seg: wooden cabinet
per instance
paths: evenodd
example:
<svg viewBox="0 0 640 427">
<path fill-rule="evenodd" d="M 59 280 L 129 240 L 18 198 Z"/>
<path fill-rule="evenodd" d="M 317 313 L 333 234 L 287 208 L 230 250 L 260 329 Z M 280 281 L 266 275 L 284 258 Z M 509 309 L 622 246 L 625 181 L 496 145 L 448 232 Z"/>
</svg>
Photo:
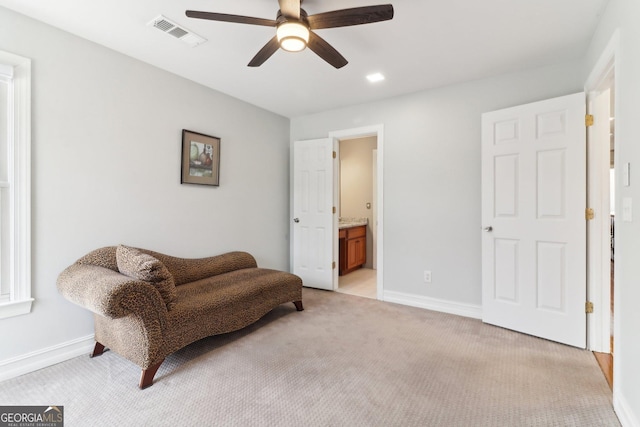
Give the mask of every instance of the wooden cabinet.
<svg viewBox="0 0 640 427">
<path fill-rule="evenodd" d="M 339 230 L 339 237 L 339 275 L 343 275 L 359 268 L 366 263 L 366 226 L 364 225 Z"/>
</svg>

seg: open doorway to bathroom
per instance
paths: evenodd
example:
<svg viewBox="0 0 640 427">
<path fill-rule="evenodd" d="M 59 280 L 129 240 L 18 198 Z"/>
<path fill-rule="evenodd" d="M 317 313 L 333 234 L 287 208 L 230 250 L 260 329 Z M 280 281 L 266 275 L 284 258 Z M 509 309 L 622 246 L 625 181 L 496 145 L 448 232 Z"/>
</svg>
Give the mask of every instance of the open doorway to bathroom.
<svg viewBox="0 0 640 427">
<path fill-rule="evenodd" d="M 339 263 L 338 292 L 377 299 L 377 237 L 375 224 L 377 224 L 377 136 L 339 139 L 339 164 L 340 170 L 339 201 Z"/>
<path fill-rule="evenodd" d="M 616 215 L 616 179 L 628 183 L 628 170 L 615 162 L 616 155 L 615 150 L 616 141 L 615 128 L 615 68 L 612 60 L 599 77 L 590 87 L 587 98 L 588 112 L 594 116 L 594 124 L 588 128 L 588 205 L 603 213 L 598 221 L 589 221 L 588 226 L 589 250 L 589 282 L 591 286 L 588 293 L 588 298 L 597 308 L 598 323 L 592 318 L 593 332 L 589 343 L 609 385 L 613 390 L 614 374 L 614 355 L 615 309 L 614 305 L 615 285 L 615 234 L 616 224 L 620 219 L 625 220 L 624 216 Z M 619 178 L 615 172 L 622 172 Z"/>
<path fill-rule="evenodd" d="M 615 193 L 616 170 L 615 159 L 615 93 L 614 88 L 613 73 L 611 72 L 608 79 L 604 81 L 606 86 L 605 95 L 608 91 L 610 105 L 609 130 L 609 139 L 608 144 L 609 150 L 609 154 L 606 158 L 609 170 L 609 189 L 610 237 L 607 243 L 609 247 L 603 250 L 610 253 L 610 274 L 608 282 L 603 285 L 603 291 L 607 293 L 607 287 L 610 294 L 609 304 L 610 312 L 610 319 L 608 351 L 602 352 L 593 352 L 603 373 L 611 389 L 613 389 L 613 378 L 614 330 L 614 308 L 615 266 L 614 262 L 615 254 L 615 230 L 616 216 L 615 208 L 616 204 Z"/>
</svg>

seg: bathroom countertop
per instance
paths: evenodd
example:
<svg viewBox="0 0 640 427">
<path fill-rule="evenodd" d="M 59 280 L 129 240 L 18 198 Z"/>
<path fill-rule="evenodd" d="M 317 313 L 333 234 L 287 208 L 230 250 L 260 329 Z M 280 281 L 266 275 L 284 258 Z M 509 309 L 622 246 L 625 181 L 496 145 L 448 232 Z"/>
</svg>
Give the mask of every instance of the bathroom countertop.
<svg viewBox="0 0 640 427">
<path fill-rule="evenodd" d="M 368 219 L 365 217 L 361 218 L 339 218 L 339 229 L 343 229 L 366 225 L 368 224 Z"/>
</svg>

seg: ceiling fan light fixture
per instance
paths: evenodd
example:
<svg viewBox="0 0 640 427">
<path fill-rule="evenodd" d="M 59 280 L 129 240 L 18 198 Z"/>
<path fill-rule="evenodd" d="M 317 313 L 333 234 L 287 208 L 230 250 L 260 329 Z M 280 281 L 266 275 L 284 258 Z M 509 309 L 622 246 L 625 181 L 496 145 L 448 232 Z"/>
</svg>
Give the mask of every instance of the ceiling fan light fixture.
<svg viewBox="0 0 640 427">
<path fill-rule="evenodd" d="M 309 28 L 298 22 L 284 22 L 277 27 L 276 35 L 281 48 L 290 52 L 297 52 L 305 49 L 309 40 Z"/>
</svg>

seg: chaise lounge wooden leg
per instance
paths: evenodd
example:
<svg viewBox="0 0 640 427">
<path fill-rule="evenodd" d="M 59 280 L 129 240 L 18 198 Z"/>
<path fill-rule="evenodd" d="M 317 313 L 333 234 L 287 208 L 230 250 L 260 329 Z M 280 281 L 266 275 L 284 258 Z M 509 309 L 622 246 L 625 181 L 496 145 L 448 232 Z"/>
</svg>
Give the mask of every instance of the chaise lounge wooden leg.
<svg viewBox="0 0 640 427">
<path fill-rule="evenodd" d="M 163 363 L 164 359 L 154 365 L 142 370 L 140 379 L 139 388 L 144 389 L 152 385 L 153 383 L 153 379 L 157 371 L 162 363 Z"/>
<path fill-rule="evenodd" d="M 96 357 L 103 354 L 105 347 L 104 345 L 96 341 L 94 348 L 91 354 L 90 355 L 91 358 Z"/>
<path fill-rule="evenodd" d="M 298 311 L 302 311 L 304 310 L 303 306 L 302 301 L 294 301 L 293 303 Z"/>
</svg>

